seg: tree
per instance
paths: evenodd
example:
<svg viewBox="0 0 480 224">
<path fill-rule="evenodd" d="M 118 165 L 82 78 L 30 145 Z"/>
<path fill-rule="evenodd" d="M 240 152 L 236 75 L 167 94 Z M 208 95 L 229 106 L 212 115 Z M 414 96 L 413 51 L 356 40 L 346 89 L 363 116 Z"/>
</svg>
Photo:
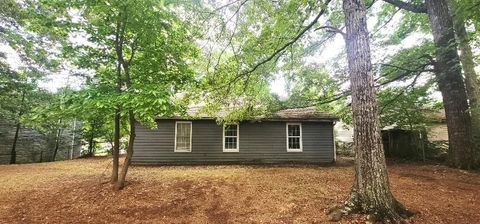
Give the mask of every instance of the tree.
<svg viewBox="0 0 480 224">
<path fill-rule="evenodd" d="M 63 139 L 63 134 L 65 130 L 69 125 L 70 121 L 74 120 L 76 114 L 69 111 L 66 107 L 65 100 L 66 96 L 74 90 L 67 88 L 62 88 L 58 90 L 59 91 L 54 93 L 46 91 L 42 91 L 41 94 L 37 94 L 34 96 L 37 101 L 42 102 L 34 105 L 29 114 L 27 119 L 24 119 L 25 126 L 32 128 L 50 139 L 53 137 L 53 147 L 47 149 L 51 156 L 47 161 L 55 161 Z"/>
<path fill-rule="evenodd" d="M 439 88 L 442 94 L 444 106 L 446 114 L 449 139 L 448 161 L 450 166 L 465 169 L 471 169 L 474 165 L 474 149 L 472 139 L 472 126 L 464 83 L 462 78 L 461 69 L 454 32 L 452 19 L 449 13 L 448 8 L 447 0 L 426 0 L 425 3 L 417 4 L 406 3 L 400 0 L 383 0 L 405 10 L 417 13 L 427 13 L 436 48 L 435 67 L 435 72 L 438 82 Z"/>
<path fill-rule="evenodd" d="M 374 219 L 387 220 L 394 222 L 400 222 L 402 219 L 400 215 L 410 214 L 393 196 L 390 190 L 380 130 L 380 124 L 373 75 L 370 52 L 369 41 L 369 35 L 367 30 L 365 2 L 356 0 L 344 0 L 343 4 L 343 8 L 345 15 L 345 23 L 346 31 L 345 38 L 351 83 L 354 136 L 355 162 L 355 175 L 353 187 L 348 198 L 343 205 L 332 211 L 345 213 L 354 212 L 361 212 L 372 214 Z"/>
<path fill-rule="evenodd" d="M 449 7 L 453 20 L 453 24 L 459 48 L 461 53 L 459 57 L 461 62 L 465 78 L 465 82 L 467 94 L 469 100 L 470 112 L 472 120 L 472 128 L 473 140 L 475 145 L 477 161 L 476 162 L 476 166 L 480 166 L 480 81 L 475 71 L 475 64 L 470 42 L 469 36 L 465 27 L 465 16 L 460 10 L 457 0 L 448 0 Z"/>
<path fill-rule="evenodd" d="M 28 116 L 34 107 L 42 103 L 41 98 L 39 95 L 44 93 L 38 87 L 38 79 L 42 76 L 29 70 L 14 71 L 9 68 L 7 64 L 0 60 L 0 73 L 2 76 L 0 79 L 0 111 L 1 113 L 0 118 L 9 121 L 13 121 L 15 129 L 10 155 L 10 164 L 16 164 L 17 153 L 16 149 L 20 130 L 23 125 L 24 116 Z"/>
<path fill-rule="evenodd" d="M 159 115 L 167 116 L 178 110 L 173 104 L 175 94 L 183 89 L 193 81 L 193 72 L 188 61 L 196 57 L 197 50 L 195 44 L 191 41 L 196 27 L 188 27 L 176 14 L 172 9 L 176 5 L 169 5 L 162 2 L 153 0 L 133 1 L 121 1 L 113 0 L 99 3 L 95 1 L 78 1 L 74 5 L 81 10 L 81 16 L 85 19 L 85 23 L 78 24 L 80 28 L 91 36 L 90 40 L 94 45 L 79 46 L 67 49 L 80 67 L 93 69 L 95 74 L 91 81 L 90 93 L 97 96 L 86 100 L 99 109 L 113 112 L 115 130 L 114 143 L 112 178 L 116 191 L 123 188 L 133 153 L 133 148 L 135 137 L 135 125 L 139 122 L 154 128 L 154 118 Z M 123 166 L 122 171 L 118 174 L 118 157 L 121 121 L 122 116 L 128 119 L 129 139 L 127 147 L 127 153 Z M 86 103 L 80 100 L 79 104 Z"/>
<path fill-rule="evenodd" d="M 61 27 L 65 20 L 57 20 L 57 17 L 63 16 L 55 11 L 51 11 L 51 6 L 57 3 L 52 3 L 32 1 L 20 2 L 12 0 L 2 0 L 0 3 L 3 7 L 0 10 L 0 37 L 8 46 L 15 50 L 16 54 L 20 59 L 15 70 L 7 72 L 8 76 L 2 77 L 1 81 L 4 88 L 0 97 L 2 98 L 3 108 L 9 112 L 11 116 L 7 118 L 15 121 L 15 133 L 11 151 L 11 163 L 16 163 L 16 146 L 19 139 L 19 133 L 21 128 L 25 122 L 29 123 L 28 119 L 23 119 L 27 114 L 31 113 L 34 108 L 45 102 L 42 102 L 43 98 L 50 95 L 38 87 L 38 82 L 45 77 L 50 72 L 55 72 L 60 65 L 57 52 L 54 50 L 56 45 L 60 43 L 66 35 L 55 28 Z M 5 64 L 1 61 L 2 71 Z M 68 17 L 67 13 L 62 15 Z"/>
<path fill-rule="evenodd" d="M 288 1 L 276 3 L 261 2 L 257 4 L 238 3 L 232 10 L 234 14 L 240 13 L 244 10 L 244 14 L 238 15 L 239 21 L 235 36 L 228 43 L 235 57 L 230 57 L 233 61 L 225 60 L 224 66 L 232 65 L 231 70 L 239 72 L 223 76 L 227 89 L 237 83 L 242 86 L 249 80 L 257 78 L 261 80 L 268 79 L 276 69 L 274 65 L 285 68 L 292 64 L 287 62 L 292 58 L 304 56 L 306 51 L 298 51 L 293 49 L 305 47 L 312 38 L 319 38 L 311 41 L 317 44 L 326 38 L 312 33 L 317 30 L 326 30 L 330 33 L 339 33 L 344 36 L 347 47 L 348 64 L 351 84 L 353 121 L 355 133 L 355 148 L 356 152 L 355 173 L 355 178 L 351 193 L 344 204 L 332 210 L 334 214 L 357 212 L 362 212 L 370 214 L 376 219 L 397 222 L 401 221 L 401 215 L 411 214 L 393 196 L 390 190 L 381 138 L 373 72 L 370 56 L 369 36 L 366 25 L 366 7 L 364 1 L 352 0 L 343 0 L 343 14 L 326 10 L 337 5 L 329 5 L 331 1 L 313 2 Z M 327 14 L 333 19 L 325 24 L 320 18 Z M 340 25 L 344 18 L 346 33 L 341 29 L 334 26 Z M 332 90 L 328 90 L 326 95 L 331 95 Z M 255 25 L 251 25 L 251 21 L 256 21 Z"/>
</svg>

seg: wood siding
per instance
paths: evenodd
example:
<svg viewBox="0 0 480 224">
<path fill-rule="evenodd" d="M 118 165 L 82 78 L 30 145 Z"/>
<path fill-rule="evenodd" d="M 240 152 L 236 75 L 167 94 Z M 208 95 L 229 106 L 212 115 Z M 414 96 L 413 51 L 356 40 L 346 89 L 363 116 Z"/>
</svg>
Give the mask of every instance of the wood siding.
<svg viewBox="0 0 480 224">
<path fill-rule="evenodd" d="M 134 145 L 134 152 L 132 162 L 135 164 L 151 164 L 174 163 L 184 164 L 193 163 L 227 163 L 232 162 L 243 163 L 275 163 L 288 162 L 311 163 L 326 163 L 334 161 L 333 129 L 332 122 L 302 122 L 302 130 L 303 152 L 287 152 L 286 139 L 286 122 L 279 121 L 249 122 L 240 123 L 239 130 L 239 152 L 223 152 L 222 127 L 211 120 L 200 120 L 192 121 L 192 148 L 191 152 L 174 152 L 175 124 L 175 120 L 157 120 L 158 128 L 153 130 L 137 124 L 136 137 Z"/>
</svg>

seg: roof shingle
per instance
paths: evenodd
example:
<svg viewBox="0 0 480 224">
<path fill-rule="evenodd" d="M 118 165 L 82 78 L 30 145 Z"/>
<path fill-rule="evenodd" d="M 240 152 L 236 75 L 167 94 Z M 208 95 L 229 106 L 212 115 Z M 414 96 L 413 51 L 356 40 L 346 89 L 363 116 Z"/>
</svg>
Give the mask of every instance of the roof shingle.
<svg viewBox="0 0 480 224">
<path fill-rule="evenodd" d="M 273 120 L 296 121 L 333 121 L 338 119 L 331 113 L 318 111 L 315 107 L 311 107 L 297 108 L 293 108 L 280 110 L 274 113 L 267 115 L 258 116 L 251 120 L 257 120 L 259 121 L 266 120 L 275 121 Z M 225 116 L 225 111 L 222 110 L 217 112 L 214 116 L 205 114 L 206 113 L 201 112 L 201 107 L 190 107 L 187 111 L 187 116 L 161 117 L 157 119 L 188 119 L 192 118 L 200 120 L 214 120 Z"/>
</svg>

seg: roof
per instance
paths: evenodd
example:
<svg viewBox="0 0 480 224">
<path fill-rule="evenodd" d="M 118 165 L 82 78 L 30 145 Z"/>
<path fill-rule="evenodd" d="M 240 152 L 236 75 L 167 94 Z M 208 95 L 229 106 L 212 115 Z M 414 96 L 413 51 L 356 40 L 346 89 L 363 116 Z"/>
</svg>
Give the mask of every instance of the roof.
<svg viewBox="0 0 480 224">
<path fill-rule="evenodd" d="M 333 121 L 338 119 L 331 113 L 318 111 L 315 107 L 306 107 L 302 108 L 293 108 L 280 110 L 271 114 L 267 115 L 258 116 L 251 120 L 260 121 Z M 160 117 L 157 119 L 186 119 L 209 120 L 215 120 L 221 118 L 225 116 L 225 111 L 221 111 L 217 112 L 214 116 L 205 114 L 201 111 L 201 107 L 192 107 L 187 110 L 187 116 Z"/>
</svg>

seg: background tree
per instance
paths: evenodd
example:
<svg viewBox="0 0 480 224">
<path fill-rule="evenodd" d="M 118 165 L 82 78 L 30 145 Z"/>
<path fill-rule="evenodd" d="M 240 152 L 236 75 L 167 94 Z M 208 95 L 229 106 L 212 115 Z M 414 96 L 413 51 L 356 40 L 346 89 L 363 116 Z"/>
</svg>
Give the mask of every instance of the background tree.
<svg viewBox="0 0 480 224">
<path fill-rule="evenodd" d="M 232 73 L 224 76 L 223 82 L 228 84 L 215 83 L 215 86 L 225 86 L 227 90 L 237 86 L 243 86 L 253 79 L 255 83 L 270 78 L 278 67 L 287 69 L 291 58 L 302 58 L 308 51 L 294 49 L 308 46 L 312 42 L 317 45 L 332 33 L 340 33 L 344 37 L 347 48 L 348 61 L 351 84 L 353 120 L 355 133 L 356 168 L 354 185 L 349 198 L 340 210 L 344 213 L 353 212 L 364 212 L 370 214 L 375 218 L 396 221 L 401 221 L 400 215 L 410 214 L 393 196 L 390 192 L 384 154 L 380 134 L 380 130 L 373 75 L 374 71 L 371 64 L 368 32 L 366 28 L 366 7 L 364 1 L 351 1 L 345 0 L 343 4 L 343 11 L 338 12 L 339 5 L 329 1 L 321 2 L 310 2 L 288 1 L 279 3 L 257 2 L 250 4 L 246 2 L 240 2 L 231 6 L 231 11 L 235 16 L 227 16 L 227 18 L 239 19 L 233 21 L 233 27 L 239 26 L 234 30 L 228 30 L 227 33 L 233 33 L 227 44 L 229 49 L 226 53 L 233 52 L 235 57 L 224 57 L 222 65 L 225 70 L 221 73 L 216 67 L 219 74 Z M 321 29 L 327 30 L 327 35 L 315 35 L 314 31 Z M 345 20 L 346 32 L 334 25 L 341 25 Z M 332 20 L 327 22 L 321 16 L 326 16 Z M 328 95 L 332 91 L 326 91 Z M 227 94 L 217 94 L 223 96 Z"/>
<path fill-rule="evenodd" d="M 128 118 L 129 140 L 127 147 L 127 155 L 124 162 L 122 171 L 115 185 L 116 190 L 123 188 L 126 176 L 133 152 L 133 146 L 135 138 L 135 126 L 137 121 L 151 127 L 155 126 L 154 117 L 159 116 L 167 116 L 175 112 L 177 108 L 173 104 L 175 94 L 181 90 L 193 80 L 193 71 L 188 62 L 195 57 L 197 49 L 192 41 L 194 27 L 187 27 L 172 9 L 176 6 L 157 1 L 143 0 L 145 1 L 110 1 L 99 3 L 95 1 L 80 1 L 75 4 L 79 9 L 85 22 L 79 25 L 80 29 L 88 33 L 93 46 L 85 45 L 70 49 L 66 52 L 76 59 L 79 66 L 95 70 L 95 74 L 92 80 L 91 91 L 100 93 L 100 97 L 88 99 L 98 108 L 113 112 L 115 127 L 114 153 L 112 178 L 115 182 L 118 170 L 118 159 L 117 154 L 120 141 L 120 118 L 124 116 Z"/>
<path fill-rule="evenodd" d="M 469 169 L 475 165 L 474 149 L 473 145 L 471 120 L 465 87 L 462 77 L 460 61 L 457 52 L 457 47 L 454 32 L 452 19 L 448 10 L 448 2 L 445 0 L 434 1 L 428 0 L 421 4 L 414 4 L 408 3 L 398 0 L 383 0 L 386 2 L 396 5 L 397 7 L 418 13 L 427 13 L 436 48 L 435 67 L 435 73 L 437 77 L 439 89 L 442 93 L 443 101 L 446 113 L 449 136 L 449 164 L 454 167 Z"/>
<path fill-rule="evenodd" d="M 466 22 L 465 16 L 469 14 L 470 9 L 465 10 L 465 6 L 470 4 L 472 8 L 480 5 L 480 3 L 472 4 L 474 2 L 465 1 L 463 5 L 456 0 L 448 0 L 449 7 L 453 20 L 453 25 L 460 52 L 460 59 L 462 66 L 465 80 L 467 95 L 469 100 L 470 112 L 472 120 L 472 131 L 474 143 L 476 151 L 476 158 L 477 156 L 476 166 L 480 166 L 480 81 L 475 69 L 474 57 L 471 46 L 470 39 L 471 34 L 468 33 L 466 29 Z M 470 20 L 474 22 L 474 24 L 478 24 L 478 18 L 470 16 Z M 478 25 L 476 25 L 477 29 Z"/>
</svg>

